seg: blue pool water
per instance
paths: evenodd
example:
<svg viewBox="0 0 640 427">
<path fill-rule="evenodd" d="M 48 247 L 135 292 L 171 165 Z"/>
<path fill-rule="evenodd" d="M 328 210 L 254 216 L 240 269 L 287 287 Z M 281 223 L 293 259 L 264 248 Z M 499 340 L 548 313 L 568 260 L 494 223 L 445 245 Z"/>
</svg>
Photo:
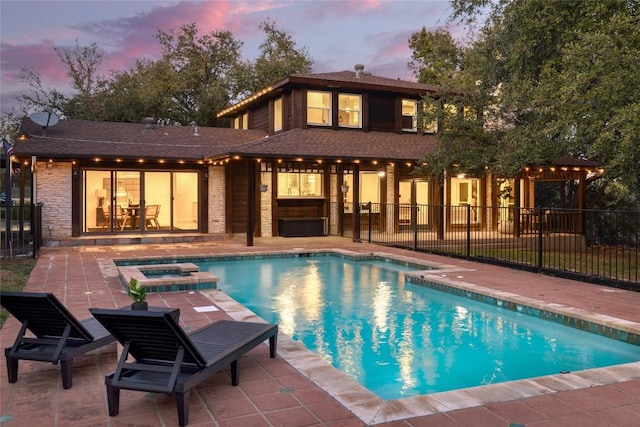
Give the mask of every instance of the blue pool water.
<svg viewBox="0 0 640 427">
<path fill-rule="evenodd" d="M 381 261 L 358 261 L 332 256 L 314 256 L 198 262 L 201 271 L 208 271 L 220 277 L 218 288 L 269 322 L 278 323 L 281 330 L 386 400 L 558 373 L 632 362 L 640 359 L 640 348 L 630 344 L 536 318 L 525 314 L 450 294 L 407 281 L 403 272 L 412 268 Z"/>
</svg>

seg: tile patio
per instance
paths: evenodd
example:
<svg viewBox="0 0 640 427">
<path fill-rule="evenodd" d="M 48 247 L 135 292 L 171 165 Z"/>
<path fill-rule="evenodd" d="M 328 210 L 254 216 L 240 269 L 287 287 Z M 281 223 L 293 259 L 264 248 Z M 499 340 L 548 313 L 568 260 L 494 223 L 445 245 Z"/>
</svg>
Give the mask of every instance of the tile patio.
<svg viewBox="0 0 640 427">
<path fill-rule="evenodd" d="M 228 370 L 222 371 L 196 389 L 191 398 L 189 426 L 271 426 L 275 427 L 324 426 L 447 427 L 518 426 L 640 426 L 640 362 L 568 375 L 560 375 L 387 402 L 383 402 L 344 377 L 287 337 L 280 336 L 277 359 L 269 359 L 267 345 L 260 346 L 241 359 L 240 366 L 241 383 L 238 387 L 231 386 Z M 120 307 L 130 302 L 119 283 L 111 259 L 127 257 L 252 253 L 272 250 L 333 249 L 367 253 L 382 252 L 438 264 L 444 268 L 433 275 L 435 279 L 458 286 L 481 287 L 491 293 L 529 302 L 640 330 L 640 294 L 489 265 L 354 242 L 349 239 L 325 237 L 321 238 L 256 238 L 253 247 L 247 247 L 240 238 L 227 241 L 106 246 L 45 247 L 24 290 L 54 292 L 78 318 L 88 317 L 88 307 Z M 111 347 L 76 360 L 72 388 L 63 391 L 58 366 L 21 361 L 18 383 L 8 385 L 5 358 L 0 359 L 0 424 L 8 426 L 174 426 L 178 421 L 174 401 L 168 396 L 123 391 L 119 416 L 108 417 L 104 378 L 116 365 L 116 346 Z M 249 321 L 254 315 L 219 291 L 152 294 L 148 299 L 150 305 L 177 307 L 181 312 L 180 321 L 185 330 L 194 329 L 221 317 Z M 19 328 L 18 321 L 9 318 L 0 332 L 2 347 L 10 346 Z M 217 311 L 195 311 L 195 307 L 216 306 Z"/>
</svg>

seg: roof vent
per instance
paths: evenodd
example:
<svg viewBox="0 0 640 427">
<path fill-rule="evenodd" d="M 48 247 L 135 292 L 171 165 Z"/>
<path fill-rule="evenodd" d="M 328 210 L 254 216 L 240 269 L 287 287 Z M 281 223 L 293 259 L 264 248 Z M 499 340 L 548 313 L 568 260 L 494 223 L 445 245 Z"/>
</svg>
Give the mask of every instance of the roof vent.
<svg viewBox="0 0 640 427">
<path fill-rule="evenodd" d="M 142 119 L 141 122 L 144 126 L 145 129 L 152 129 L 154 124 L 156 123 L 155 119 L 152 117 L 146 117 Z"/>
<path fill-rule="evenodd" d="M 363 64 L 356 64 L 354 67 L 356 73 L 356 77 L 359 78 L 360 78 L 361 74 L 363 74 L 364 66 Z"/>
</svg>

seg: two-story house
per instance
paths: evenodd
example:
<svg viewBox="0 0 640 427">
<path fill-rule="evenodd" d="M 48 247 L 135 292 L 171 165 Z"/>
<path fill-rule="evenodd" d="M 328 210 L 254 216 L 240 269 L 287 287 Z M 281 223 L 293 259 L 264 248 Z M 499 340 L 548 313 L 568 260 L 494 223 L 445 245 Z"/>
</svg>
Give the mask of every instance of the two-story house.
<svg viewBox="0 0 640 427">
<path fill-rule="evenodd" d="M 150 117 L 139 123 L 125 123 L 61 120 L 53 126 L 43 126 L 40 120 L 24 119 L 22 130 L 24 139 L 16 142 L 14 154 L 22 164 L 22 180 L 32 177 L 32 202 L 43 204 L 42 218 L 45 241 L 82 236 L 118 236 L 135 234 L 142 241 L 155 233 L 194 233 L 209 236 L 245 233 L 250 245 L 254 236 L 351 235 L 358 240 L 364 218 L 376 218 L 377 225 L 392 233 L 410 222 L 424 229 L 442 232 L 470 223 L 474 227 L 494 228 L 498 219 L 495 212 L 481 207 L 497 205 L 501 182 L 490 176 L 449 175 L 437 185 L 413 174 L 416 162 L 435 147 L 438 123 L 426 123 L 419 112 L 424 108 L 441 108 L 452 115 L 463 110 L 447 103 L 435 86 L 370 75 L 359 64 L 354 71 L 293 75 L 216 114 L 232 123 L 230 128 L 210 128 L 162 125 Z M 516 177 L 514 195 L 518 206 L 533 206 L 532 177 Z M 558 165 L 581 179 L 591 165 Z M 445 206 L 473 206 L 473 216 L 463 215 L 456 210 L 435 207 Z M 423 207 L 419 215 L 412 206 L 417 204 Z M 368 215 L 356 215 L 366 208 Z"/>
</svg>

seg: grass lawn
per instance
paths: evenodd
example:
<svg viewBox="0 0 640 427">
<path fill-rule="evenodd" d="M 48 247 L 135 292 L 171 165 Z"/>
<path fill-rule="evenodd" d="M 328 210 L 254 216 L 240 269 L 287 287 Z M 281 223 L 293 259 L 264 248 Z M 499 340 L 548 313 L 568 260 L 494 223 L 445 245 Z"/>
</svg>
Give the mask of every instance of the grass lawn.
<svg viewBox="0 0 640 427">
<path fill-rule="evenodd" d="M 20 258 L 18 259 L 1 261 L 0 276 L 0 290 L 5 291 L 21 291 L 26 283 L 32 270 L 36 266 L 37 259 L 29 258 Z M 2 309 L 0 312 L 0 329 L 9 315 L 6 310 Z"/>
</svg>

